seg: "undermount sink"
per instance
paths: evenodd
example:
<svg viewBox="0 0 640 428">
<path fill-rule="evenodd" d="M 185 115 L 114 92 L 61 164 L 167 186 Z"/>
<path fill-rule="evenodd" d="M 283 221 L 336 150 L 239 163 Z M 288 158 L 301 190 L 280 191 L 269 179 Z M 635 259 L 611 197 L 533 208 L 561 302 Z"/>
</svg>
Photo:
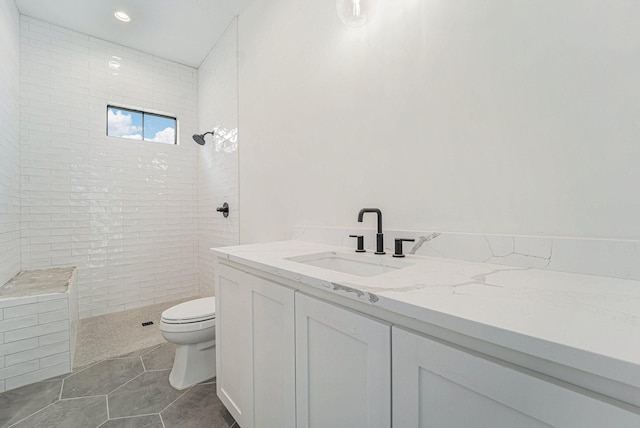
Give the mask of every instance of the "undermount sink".
<svg viewBox="0 0 640 428">
<path fill-rule="evenodd" d="M 378 275 L 406 267 L 413 264 L 397 260 L 392 260 L 379 256 L 359 254 L 349 254 L 333 252 L 318 253 L 288 258 L 288 260 L 325 269 L 364 277 L 368 277 Z"/>
</svg>

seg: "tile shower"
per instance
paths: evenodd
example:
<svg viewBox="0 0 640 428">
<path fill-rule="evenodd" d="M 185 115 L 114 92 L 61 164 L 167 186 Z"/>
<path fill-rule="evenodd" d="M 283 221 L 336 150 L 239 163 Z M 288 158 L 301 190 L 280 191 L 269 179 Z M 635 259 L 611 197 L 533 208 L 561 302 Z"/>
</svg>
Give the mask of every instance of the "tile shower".
<svg viewBox="0 0 640 428">
<path fill-rule="evenodd" d="M 238 120 L 233 114 L 222 118 L 220 105 L 205 101 L 216 98 L 224 107 L 237 102 L 235 93 L 226 93 L 221 99 L 214 80 L 219 86 L 234 76 L 235 58 L 235 35 L 215 48 L 203 65 L 216 63 L 199 75 L 198 70 L 23 16 L 20 20 L 21 84 L 21 245 L 22 269 L 73 265 L 78 267 L 79 312 L 83 318 L 200 295 L 202 282 L 200 275 L 206 260 L 199 254 L 205 247 L 237 243 L 237 145 L 230 151 L 216 150 L 225 140 L 202 147 L 191 142 L 191 134 L 202 128 L 236 129 Z M 179 145 L 167 145 L 105 137 L 104 128 L 107 102 L 174 114 L 178 117 Z M 211 208 L 222 203 L 225 198 L 232 206 L 230 221 L 222 222 Z M 108 62 L 116 56 L 122 67 L 116 72 L 108 67 Z M 209 184 L 216 174 L 224 176 L 218 183 Z"/>
<path fill-rule="evenodd" d="M 237 92 L 222 88 L 236 88 L 237 71 L 235 21 L 198 70 L 18 14 L 13 1 L 1 0 L 0 5 L 0 45 L 4 54 L 0 72 L 0 286 L 21 271 L 76 266 L 77 313 L 81 319 L 212 294 L 212 274 L 205 252 L 208 247 L 238 243 L 237 182 L 237 109 Z M 177 116 L 179 145 L 171 145 L 114 138 L 105 136 L 106 107 L 109 103 Z M 0 370 L 13 373 L 17 366 L 9 355 L 11 334 L 0 331 Z M 202 148 L 191 141 L 191 133 L 220 130 L 214 142 Z M 231 205 L 231 216 L 223 221 L 215 216 L 215 207 L 225 201 Z M 20 311 L 32 303 L 54 312 L 54 304 L 36 299 L 17 306 Z M 109 60 L 121 63 L 118 71 L 109 67 Z M 33 356 L 39 370 L 48 369 Z M 2 391 L 20 386 L 2 384 Z M 8 324 L 0 312 L 0 323 Z M 48 333 L 36 337 L 45 341 Z"/>
<path fill-rule="evenodd" d="M 21 241 L 22 269 L 72 265 L 78 268 L 79 309 L 81 318 L 198 295 L 197 218 L 197 147 L 193 144 L 168 145 L 114 138 L 105 136 L 106 104 L 111 103 L 172 113 L 178 116 L 181 142 L 189 140 L 189 132 L 197 128 L 197 70 L 26 17 L 21 16 L 21 119 L 20 123 L 21 187 Z M 116 73 L 107 66 L 112 57 L 120 57 L 121 69 Z"/>
</svg>

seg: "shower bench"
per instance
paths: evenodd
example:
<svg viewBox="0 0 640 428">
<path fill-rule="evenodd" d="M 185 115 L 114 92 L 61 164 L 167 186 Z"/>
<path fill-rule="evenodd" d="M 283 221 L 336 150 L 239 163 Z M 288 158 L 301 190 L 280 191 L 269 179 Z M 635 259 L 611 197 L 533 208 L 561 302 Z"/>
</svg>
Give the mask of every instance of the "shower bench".
<svg viewBox="0 0 640 428">
<path fill-rule="evenodd" d="M 22 271 L 0 288 L 0 392 L 6 391 L 70 372 L 73 366 L 73 360 L 78 324 L 78 306 L 75 267 Z"/>
</svg>

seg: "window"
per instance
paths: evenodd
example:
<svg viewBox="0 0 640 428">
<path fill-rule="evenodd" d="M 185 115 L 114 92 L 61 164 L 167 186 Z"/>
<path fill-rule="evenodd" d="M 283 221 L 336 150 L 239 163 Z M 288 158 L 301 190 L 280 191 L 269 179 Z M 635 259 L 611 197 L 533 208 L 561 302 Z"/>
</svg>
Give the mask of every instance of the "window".
<svg viewBox="0 0 640 428">
<path fill-rule="evenodd" d="M 113 106 L 107 105 L 107 135 L 114 137 L 157 142 L 171 144 L 177 144 L 176 127 L 177 123 L 177 119 L 173 117 Z"/>
</svg>

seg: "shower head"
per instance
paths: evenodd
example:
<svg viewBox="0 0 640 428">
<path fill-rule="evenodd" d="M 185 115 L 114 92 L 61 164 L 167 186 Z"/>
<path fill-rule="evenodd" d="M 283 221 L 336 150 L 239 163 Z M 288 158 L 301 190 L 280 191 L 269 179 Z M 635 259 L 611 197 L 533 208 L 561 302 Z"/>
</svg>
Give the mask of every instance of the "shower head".
<svg viewBox="0 0 640 428">
<path fill-rule="evenodd" d="M 193 137 L 194 141 L 198 144 L 202 146 L 205 145 L 205 141 L 206 142 L 204 137 L 208 134 L 214 135 L 214 133 L 212 130 L 211 132 L 207 132 L 203 134 L 194 134 Z"/>
</svg>

